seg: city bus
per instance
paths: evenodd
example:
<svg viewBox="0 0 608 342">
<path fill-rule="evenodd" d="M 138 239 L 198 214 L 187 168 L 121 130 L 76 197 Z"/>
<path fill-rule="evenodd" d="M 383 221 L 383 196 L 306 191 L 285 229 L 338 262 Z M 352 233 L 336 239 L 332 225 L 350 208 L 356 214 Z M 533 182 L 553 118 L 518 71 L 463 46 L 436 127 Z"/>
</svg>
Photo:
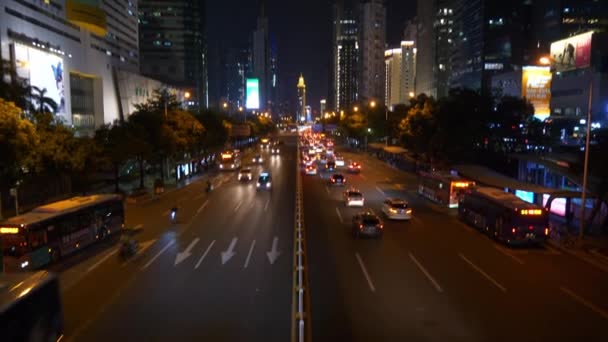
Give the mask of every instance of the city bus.
<svg viewBox="0 0 608 342">
<path fill-rule="evenodd" d="M 508 244 L 543 244 L 549 234 L 548 211 L 538 206 L 525 201 L 514 195 L 495 188 L 483 187 L 475 187 L 465 191 L 460 198 L 458 213 L 461 220 L 484 232 L 490 237 Z"/>
<path fill-rule="evenodd" d="M 92 244 L 119 232 L 124 225 L 124 213 L 122 197 L 120 195 L 107 194 L 76 197 L 38 207 L 27 213 L 8 219 L 0 224 L 0 250 L 2 254 L 2 265 L 5 271 L 28 271 L 38 269 L 54 261 L 83 249 Z"/>
<path fill-rule="evenodd" d="M 459 194 L 468 187 L 475 185 L 473 181 L 466 180 L 457 176 L 448 173 L 432 172 L 421 172 L 419 176 L 419 184 L 418 191 L 419 195 L 423 196 L 439 204 L 446 205 L 450 208 L 457 208 Z"/>
<path fill-rule="evenodd" d="M 34 273 L 24 272 L 26 273 L 0 274 L 0 332 L 2 341 L 60 341 L 63 337 L 63 313 L 60 294 L 60 289 L 57 277 L 45 271 L 39 271 Z"/>
<path fill-rule="evenodd" d="M 221 157 L 219 161 L 219 166 L 220 170 L 227 171 L 232 171 L 237 170 L 241 167 L 240 158 L 240 153 L 237 154 L 233 151 L 228 150 L 221 153 Z"/>
<path fill-rule="evenodd" d="M 263 149 L 268 149 L 270 147 L 271 143 L 270 138 L 265 137 L 260 140 L 260 148 Z"/>
</svg>

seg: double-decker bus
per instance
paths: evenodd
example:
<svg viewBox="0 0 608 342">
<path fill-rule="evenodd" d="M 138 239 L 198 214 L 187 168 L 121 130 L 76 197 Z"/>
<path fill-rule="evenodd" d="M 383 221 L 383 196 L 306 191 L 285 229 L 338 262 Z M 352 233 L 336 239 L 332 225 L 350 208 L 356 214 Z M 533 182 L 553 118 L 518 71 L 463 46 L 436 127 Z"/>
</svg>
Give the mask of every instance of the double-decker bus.
<svg viewBox="0 0 608 342">
<path fill-rule="evenodd" d="M 240 161 L 240 153 L 236 153 L 230 150 L 222 152 L 219 161 L 219 166 L 220 170 L 227 171 L 233 171 L 239 169 L 241 164 Z"/>
<path fill-rule="evenodd" d="M 11 218 L 4 222 L 0 223 L 0 250 L 2 254 L 2 262 L 5 271 L 35 270 L 61 258 L 67 256 L 111 235 L 119 232 L 124 225 L 124 213 L 122 197 L 119 195 L 107 194 L 73 198 L 40 206 L 25 214 Z"/>
<path fill-rule="evenodd" d="M 434 173 L 421 172 L 419 176 L 419 182 L 418 193 L 423 196 L 439 204 L 446 205 L 450 208 L 454 208 L 458 207 L 458 198 L 460 193 L 468 187 L 475 185 L 474 181 L 470 181 L 448 173 L 432 172 Z"/>
<path fill-rule="evenodd" d="M 523 200 L 513 194 L 505 192 L 499 189 L 484 187 L 476 187 L 467 190 L 461 196 L 458 210 L 460 218 L 464 221 L 484 232 L 491 237 L 509 244 L 518 244 L 527 243 L 542 244 L 549 235 L 548 214 L 547 210 Z"/>
<path fill-rule="evenodd" d="M 63 312 L 61 302 L 59 282 L 56 276 L 45 271 L 40 271 L 33 273 L 28 272 L 8 274 L 0 274 L 0 331 L 2 335 L 2 341 L 60 341 L 63 337 Z"/>
</svg>

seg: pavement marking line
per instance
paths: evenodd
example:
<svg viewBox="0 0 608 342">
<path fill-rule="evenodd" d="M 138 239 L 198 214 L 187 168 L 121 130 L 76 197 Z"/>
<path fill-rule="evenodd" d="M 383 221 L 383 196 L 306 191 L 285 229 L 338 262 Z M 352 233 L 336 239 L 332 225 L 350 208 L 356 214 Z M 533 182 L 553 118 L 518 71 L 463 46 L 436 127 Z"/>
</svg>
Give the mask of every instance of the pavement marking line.
<svg viewBox="0 0 608 342">
<path fill-rule="evenodd" d="M 375 292 L 375 288 L 371 279 L 363 262 L 359 254 L 360 253 L 355 253 L 356 257 L 364 275 L 372 292 Z"/>
<path fill-rule="evenodd" d="M 422 265 L 413 255 L 410 251 L 409 255 L 412 260 L 422 272 L 429 280 L 433 285 L 438 292 L 443 292 L 443 290 L 436 280 L 430 274 Z"/>
<path fill-rule="evenodd" d="M 328 187 L 326 185 L 325 189 L 328 195 L 330 195 L 330 191 Z"/>
<path fill-rule="evenodd" d="M 256 240 L 253 240 L 244 265 L 243 268 L 247 268 L 253 251 L 254 247 L 256 243 Z"/>
<path fill-rule="evenodd" d="M 201 211 L 208 205 L 209 201 L 210 200 L 206 200 L 199 208 L 196 213 L 196 215 L 200 214 Z"/>
<path fill-rule="evenodd" d="M 360 178 L 362 178 L 364 180 L 368 179 L 363 175 L 361 173 Z"/>
<path fill-rule="evenodd" d="M 509 257 L 516 262 L 522 265 L 524 264 L 524 261 L 511 253 L 504 248 L 497 245 L 495 245 L 494 248 L 503 254 Z"/>
<path fill-rule="evenodd" d="M 133 229 L 137 230 L 143 228 L 143 224 L 138 224 L 134 226 Z"/>
<path fill-rule="evenodd" d="M 200 265 L 211 249 L 215 242 L 215 240 L 213 240 L 208 247 L 204 253 L 201 257 L 196 264 L 194 268 L 197 269 Z"/>
<path fill-rule="evenodd" d="M 149 267 L 151 264 L 175 243 L 175 240 L 172 240 L 164 247 L 151 259 L 141 268 L 142 271 Z"/>
<path fill-rule="evenodd" d="M 583 298 L 567 288 L 561 285 L 560 290 L 566 294 L 595 313 L 599 315 L 603 318 L 607 320 L 608 320 L 608 313 L 587 300 Z"/>
<path fill-rule="evenodd" d="M 234 209 L 235 212 L 239 210 L 239 209 L 243 203 L 242 199 L 236 206 Z"/>
<path fill-rule="evenodd" d="M 475 270 L 482 275 L 488 280 L 501 290 L 501 291 L 506 292 L 506 288 L 499 283 L 484 271 L 465 257 L 462 253 L 459 253 L 459 257 L 465 261 L 467 263 Z"/>
<path fill-rule="evenodd" d="M 202 199 L 205 195 L 206 194 L 202 193 L 200 194 L 195 197 L 194 196 L 194 200 L 198 200 Z"/>
<path fill-rule="evenodd" d="M 117 247 L 110 252 L 108 253 L 102 258 L 94 264 L 87 269 L 86 272 L 87 273 L 93 270 L 103 263 L 119 251 L 119 250 Z"/>
<path fill-rule="evenodd" d="M 267 211 L 268 210 L 269 202 L 270 204 L 270 199 L 268 199 L 265 204 L 264 209 L 264 211 Z"/>
<path fill-rule="evenodd" d="M 336 208 L 336 212 L 338 216 L 341 223 L 344 223 L 342 216 L 339 209 L 338 208 L 337 206 Z"/>
<path fill-rule="evenodd" d="M 379 192 L 384 196 L 386 196 L 384 192 L 380 187 L 376 186 L 377 191 Z"/>
</svg>

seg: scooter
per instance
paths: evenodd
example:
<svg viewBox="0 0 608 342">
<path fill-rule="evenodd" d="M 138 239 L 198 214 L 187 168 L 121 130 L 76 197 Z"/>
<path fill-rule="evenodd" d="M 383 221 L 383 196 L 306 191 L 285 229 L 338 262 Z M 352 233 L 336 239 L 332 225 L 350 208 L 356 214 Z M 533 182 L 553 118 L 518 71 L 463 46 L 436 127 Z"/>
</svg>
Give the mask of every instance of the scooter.
<svg viewBox="0 0 608 342">
<path fill-rule="evenodd" d="M 130 258 L 134 256 L 138 251 L 140 247 L 138 241 L 134 239 L 129 239 L 122 242 L 119 253 L 121 258 L 125 260 Z"/>
</svg>

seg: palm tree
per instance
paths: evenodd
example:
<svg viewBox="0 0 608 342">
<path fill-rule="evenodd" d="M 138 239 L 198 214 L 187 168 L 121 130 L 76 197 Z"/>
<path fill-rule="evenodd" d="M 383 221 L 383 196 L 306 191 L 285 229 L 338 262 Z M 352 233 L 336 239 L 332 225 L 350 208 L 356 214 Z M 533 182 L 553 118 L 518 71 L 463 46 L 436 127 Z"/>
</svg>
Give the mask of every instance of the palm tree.
<svg viewBox="0 0 608 342">
<path fill-rule="evenodd" d="M 52 98 L 45 96 L 47 92 L 46 88 L 41 89 L 35 86 L 30 86 L 30 99 L 32 108 L 39 113 L 46 113 L 44 112 L 56 113 L 58 106 L 56 102 Z"/>
<path fill-rule="evenodd" d="M 26 99 L 28 95 L 29 91 L 25 81 L 19 78 L 15 66 L 9 61 L 1 58 L 0 63 L 0 97 L 15 103 L 19 107 L 24 109 L 27 104 Z"/>
</svg>

